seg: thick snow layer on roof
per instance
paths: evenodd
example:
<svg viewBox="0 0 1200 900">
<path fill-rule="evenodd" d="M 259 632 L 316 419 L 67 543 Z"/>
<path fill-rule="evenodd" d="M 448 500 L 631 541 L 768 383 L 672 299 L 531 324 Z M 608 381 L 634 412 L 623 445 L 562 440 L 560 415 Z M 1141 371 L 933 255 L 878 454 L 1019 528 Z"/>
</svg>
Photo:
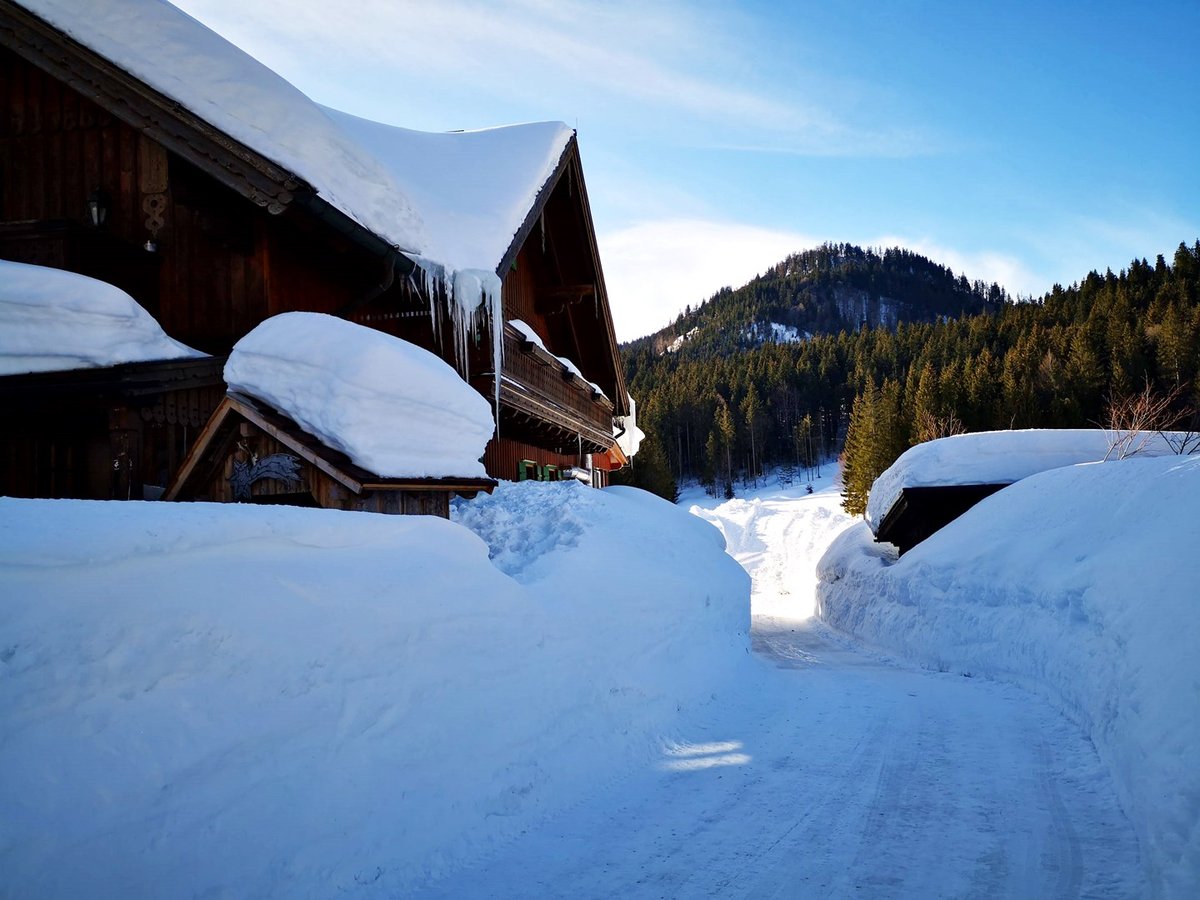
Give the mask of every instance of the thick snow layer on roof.
<svg viewBox="0 0 1200 900">
<path fill-rule="evenodd" d="M 0 869 L 6 891 L 21 897 L 410 897 L 427 878 L 486 853 L 604 784 L 662 763 L 663 745 L 737 673 L 757 671 L 748 654 L 749 578 L 726 554 L 717 531 L 660 499 L 631 489 L 601 492 L 577 485 L 524 482 L 456 507 L 455 516 L 475 531 L 444 519 L 242 505 L 0 500 L 0 772 Z"/>
<path fill-rule="evenodd" d="M 1114 776 L 1124 807 L 1139 834 L 1148 871 L 1147 897 L 1191 897 L 1200 879 L 1200 768 L 1195 764 L 1200 728 L 1196 704 L 1200 683 L 1200 618 L 1196 614 L 1196 585 L 1200 584 L 1200 456 L 1129 459 L 1055 469 L 1031 476 L 991 496 L 894 562 L 861 522 L 837 538 L 819 564 L 819 611 L 828 623 L 936 669 L 1012 681 L 1049 698 L 1085 729 Z"/>
<path fill-rule="evenodd" d="M 98 367 L 134 362 L 201 357 L 205 355 L 166 336 L 156 320 L 125 292 L 104 282 L 61 270 L 0 260 L 0 375 L 4 375 Z"/>
<path fill-rule="evenodd" d="M 1110 455 L 1113 433 L 1099 429 L 1032 429 L 964 434 L 929 441 L 910 448 L 876 479 L 870 491 L 866 518 L 873 531 L 877 529 L 905 488 L 960 485 L 1009 484 L 1039 472 L 1061 467 L 1102 460 Z M 1173 452 L 1159 435 L 1148 434 L 1141 452 L 1149 457 Z"/>
<path fill-rule="evenodd" d="M 378 158 L 407 197 L 411 198 L 421 215 L 427 240 L 423 255 L 452 270 L 475 269 L 495 271 L 534 204 L 537 195 L 554 172 L 574 131 L 561 122 L 542 122 L 468 131 L 429 133 L 374 122 L 331 109 L 324 110 L 347 136 Z"/>
<path fill-rule="evenodd" d="M 424 253 L 430 250 L 418 211 L 387 167 L 345 134 L 317 104 L 273 71 L 175 7 L 158 0 L 21 0 L 21 4 L 82 44 L 174 100 L 206 122 L 311 184 L 322 198 L 382 238 L 409 252 Z"/>
<path fill-rule="evenodd" d="M 489 404 L 440 358 L 422 348 L 376 330 L 323 314 L 294 312 L 267 319 L 236 344 L 223 372 L 229 388 L 263 400 L 288 416 L 328 446 L 341 451 L 365 469 L 383 477 L 486 477 L 480 458 L 495 429 Z"/>
</svg>

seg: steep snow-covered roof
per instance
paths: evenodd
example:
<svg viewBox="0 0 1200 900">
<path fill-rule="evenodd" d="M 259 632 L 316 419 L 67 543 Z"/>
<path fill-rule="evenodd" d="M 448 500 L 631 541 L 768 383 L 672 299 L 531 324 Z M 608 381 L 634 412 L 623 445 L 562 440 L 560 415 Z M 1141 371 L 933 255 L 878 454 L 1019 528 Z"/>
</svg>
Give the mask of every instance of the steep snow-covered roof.
<svg viewBox="0 0 1200 900">
<path fill-rule="evenodd" d="M 926 442 L 910 448 L 876 479 L 870 491 L 866 518 L 873 531 L 877 530 L 905 488 L 994 484 L 1010 484 L 1037 473 L 1067 466 L 1100 461 L 1110 455 L 1113 433 L 1100 429 L 1032 429 L 962 434 Z M 1147 434 L 1142 452 L 1149 457 L 1174 452 L 1158 434 Z"/>
<path fill-rule="evenodd" d="M 20 0 L 22 5 L 85 46 L 173 100 L 218 129 L 311 184 L 326 201 L 374 233 L 402 249 L 423 254 L 427 247 L 419 213 L 383 165 L 341 132 L 318 105 L 276 73 L 177 8 L 159 0 Z"/>
<path fill-rule="evenodd" d="M 129 295 L 110 284 L 62 270 L 0 260 L 0 375 L 8 375 L 110 366 L 124 363 L 200 357 L 206 355 L 168 337 L 155 319 Z"/>
<path fill-rule="evenodd" d="M 385 241 L 439 269 L 449 285 L 455 272 L 471 270 L 494 273 L 540 191 L 554 171 L 574 132 L 563 123 L 547 122 L 462 132 L 426 133 L 368 121 L 318 105 L 282 77 L 177 8 L 159 0 L 19 0 L 33 13 L 218 129 L 313 186 L 321 198 Z"/>
<path fill-rule="evenodd" d="M 427 238 L 425 255 L 449 269 L 496 269 L 533 206 L 538 193 L 554 173 L 574 132 L 562 122 L 542 122 L 470 131 L 428 133 L 374 122 L 328 108 L 324 111 L 351 138 L 378 158 L 421 213 Z"/>
<path fill-rule="evenodd" d="M 486 477 L 480 458 L 495 429 L 490 405 L 440 358 L 422 348 L 376 330 L 325 314 L 289 312 L 264 321 L 236 344 L 223 372 L 229 388 L 268 402 L 328 447 L 344 452 L 356 464 L 380 476 L 401 478 Z"/>
</svg>

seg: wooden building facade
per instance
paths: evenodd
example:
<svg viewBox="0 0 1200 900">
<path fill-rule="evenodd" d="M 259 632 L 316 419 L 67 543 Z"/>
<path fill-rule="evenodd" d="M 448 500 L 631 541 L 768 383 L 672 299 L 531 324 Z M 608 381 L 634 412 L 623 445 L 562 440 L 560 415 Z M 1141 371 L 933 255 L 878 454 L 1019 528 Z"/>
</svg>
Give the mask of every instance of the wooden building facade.
<svg viewBox="0 0 1200 900">
<path fill-rule="evenodd" d="M 594 455 L 597 483 L 613 457 L 613 416 L 627 413 L 624 382 L 575 139 L 571 138 L 552 177 L 545 183 L 500 265 L 505 322 L 503 367 L 495 373 L 487 334 L 477 333 L 465 359 L 456 358 L 446 298 L 429 298 L 412 259 L 326 202 L 313 187 L 11 0 L 0 0 L 0 258 L 66 269 L 114 284 L 133 296 L 174 339 L 214 356 L 208 361 L 142 364 L 111 370 L 0 377 L 0 399 L 18 428 L 0 441 L 0 493 L 25 496 L 103 496 L 102 468 L 115 466 L 121 441 L 138 443 L 127 483 L 112 484 L 109 496 L 152 496 L 172 482 L 196 439 L 223 399 L 220 365 L 237 340 L 269 316 L 296 310 L 334 314 L 395 335 L 441 355 L 489 400 L 500 382 L 499 430 L 483 457 L 489 474 L 507 480 L 584 469 Z M 539 332 L 550 352 L 528 344 L 506 321 L 520 318 Z M 571 358 L 587 376 L 587 382 L 569 372 L 555 357 Z"/>
</svg>

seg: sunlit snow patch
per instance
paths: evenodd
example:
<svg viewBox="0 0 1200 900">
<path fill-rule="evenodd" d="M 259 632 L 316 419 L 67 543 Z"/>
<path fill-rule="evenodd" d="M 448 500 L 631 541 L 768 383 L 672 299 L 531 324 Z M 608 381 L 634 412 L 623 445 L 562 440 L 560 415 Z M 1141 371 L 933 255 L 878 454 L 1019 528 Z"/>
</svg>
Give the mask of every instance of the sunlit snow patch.
<svg viewBox="0 0 1200 900">
<path fill-rule="evenodd" d="M 692 771 L 720 767 L 746 765 L 752 761 L 752 756 L 738 751 L 743 750 L 743 744 L 739 741 L 729 741 L 696 744 L 686 743 L 665 746 L 663 752 L 668 759 L 660 766 L 667 771 Z"/>
</svg>

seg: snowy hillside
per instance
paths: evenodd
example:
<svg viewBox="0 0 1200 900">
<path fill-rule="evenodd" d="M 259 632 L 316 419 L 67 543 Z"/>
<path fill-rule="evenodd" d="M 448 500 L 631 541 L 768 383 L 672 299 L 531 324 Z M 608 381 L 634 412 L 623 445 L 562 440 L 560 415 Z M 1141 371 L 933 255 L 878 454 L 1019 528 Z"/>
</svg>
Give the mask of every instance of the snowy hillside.
<svg viewBox="0 0 1200 900">
<path fill-rule="evenodd" d="M 457 508 L 462 525 L 434 518 L 229 505 L 0 500 L 0 810 L 0 895 L 12 897 L 393 896 L 517 832 L 640 761 L 658 757 L 677 716 L 702 705 L 746 658 L 749 578 L 724 552 L 718 532 L 658 498 L 625 488 L 602 492 L 571 484 L 524 483 Z"/>
<path fill-rule="evenodd" d="M 1014 682 L 1051 700 L 1088 733 L 1111 772 L 1126 811 L 1139 833 L 1149 871 L 1151 896 L 1186 897 L 1200 884 L 1200 776 L 1195 753 L 1200 743 L 1200 655 L 1200 620 L 1197 616 L 1200 533 L 1200 458 L 1178 456 L 1074 466 L 1037 474 L 995 494 L 896 561 L 861 522 L 839 536 L 820 563 L 819 614 L 833 626 L 935 668 Z"/>
</svg>

